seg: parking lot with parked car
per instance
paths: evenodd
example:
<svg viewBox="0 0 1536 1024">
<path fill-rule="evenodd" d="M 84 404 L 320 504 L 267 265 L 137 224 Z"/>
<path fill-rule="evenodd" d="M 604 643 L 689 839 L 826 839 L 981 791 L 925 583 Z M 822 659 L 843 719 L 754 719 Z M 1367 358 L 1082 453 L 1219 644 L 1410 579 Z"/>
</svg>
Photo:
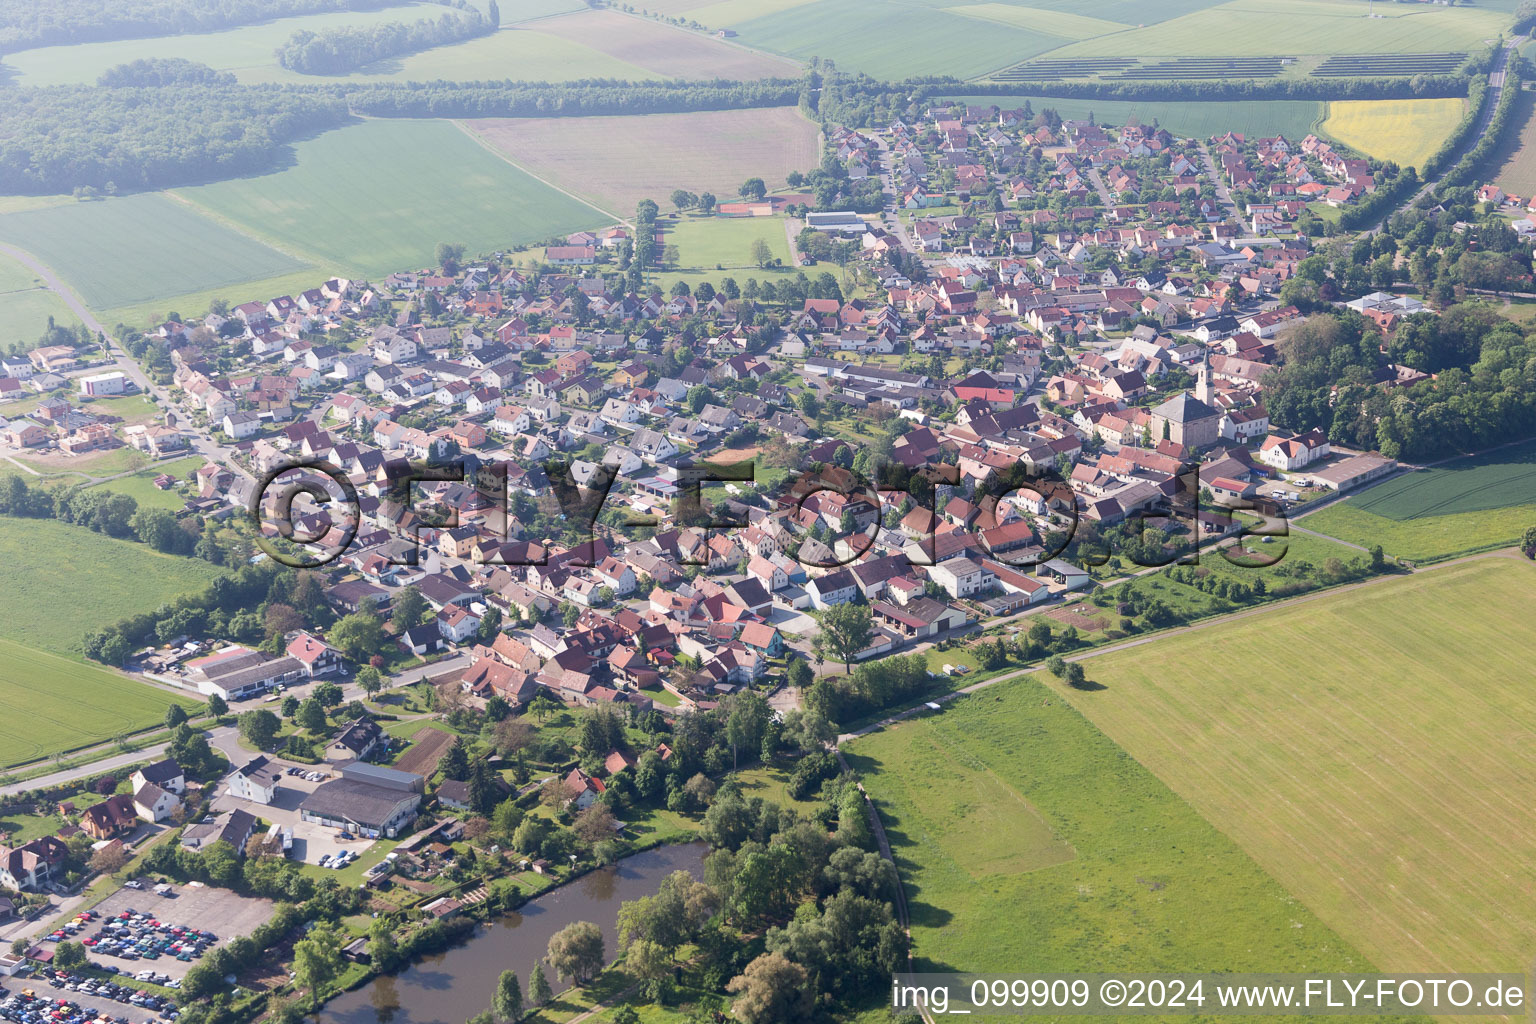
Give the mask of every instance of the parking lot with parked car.
<svg viewBox="0 0 1536 1024">
<path fill-rule="evenodd" d="M 0 986 L 0 1019 L 16 1024 L 172 1024 L 181 1013 L 174 1000 L 138 987 L 128 977 L 98 978 L 62 970 L 45 969 L 32 978 L 14 979 L 11 992 Z"/>
<path fill-rule="evenodd" d="M 70 937 L 77 941 L 98 940 L 86 947 L 92 961 L 133 975 L 146 970 L 178 983 L 206 951 L 235 937 L 249 934 L 273 915 L 274 904 L 269 900 L 246 897 L 227 890 L 194 883 L 168 886 L 162 894 L 146 883 L 144 888 L 123 888 L 96 906 L 98 926 Z M 115 927 L 104 926 L 108 922 L 117 922 Z"/>
</svg>

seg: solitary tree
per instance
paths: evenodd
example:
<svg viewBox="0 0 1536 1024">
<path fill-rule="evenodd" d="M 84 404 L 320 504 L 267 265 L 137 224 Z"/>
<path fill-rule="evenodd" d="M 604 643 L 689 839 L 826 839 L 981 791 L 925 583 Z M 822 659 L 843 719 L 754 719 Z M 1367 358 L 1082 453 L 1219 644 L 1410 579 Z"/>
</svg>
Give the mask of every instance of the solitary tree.
<svg viewBox="0 0 1536 1024">
<path fill-rule="evenodd" d="M 739 997 L 732 1007 L 733 1016 L 747 1024 L 772 1024 L 807 1019 L 812 1015 L 812 996 L 805 968 L 778 953 L 764 953 L 749 963 L 743 974 L 733 978 L 726 989 Z"/>
<path fill-rule="evenodd" d="M 174 728 L 187 720 L 187 714 L 184 708 L 180 704 L 172 703 L 167 707 L 164 719 L 164 725 L 168 728 Z"/>
<path fill-rule="evenodd" d="M 740 188 L 740 193 L 743 198 L 755 202 L 760 201 L 766 196 L 767 190 L 763 179 L 759 177 L 753 177 L 746 180 Z"/>
<path fill-rule="evenodd" d="M 843 662 L 847 671 L 851 671 L 851 659 L 869 644 L 873 629 L 871 613 L 868 605 L 845 603 L 831 606 L 816 615 L 821 631 L 813 642 L 819 650 L 830 653 Z"/>
<path fill-rule="evenodd" d="M 552 936 L 547 947 L 547 959 L 561 980 L 568 978 L 580 983 L 594 975 L 602 968 L 604 961 L 604 939 L 599 925 L 583 921 L 571 924 Z"/>
<path fill-rule="evenodd" d="M 522 1017 L 524 1006 L 520 983 L 515 971 L 507 970 L 501 973 L 492 1003 L 492 1013 L 498 1024 L 510 1024 Z"/>
<path fill-rule="evenodd" d="M 543 1006 L 552 997 L 552 991 L 544 972 L 542 962 L 536 962 L 531 971 L 529 985 L 529 1001 L 532 1006 L 537 1007 Z"/>
<path fill-rule="evenodd" d="M 772 252 L 766 240 L 759 238 L 753 241 L 751 248 L 751 258 L 753 263 L 760 268 L 766 267 L 772 259 Z"/>
</svg>

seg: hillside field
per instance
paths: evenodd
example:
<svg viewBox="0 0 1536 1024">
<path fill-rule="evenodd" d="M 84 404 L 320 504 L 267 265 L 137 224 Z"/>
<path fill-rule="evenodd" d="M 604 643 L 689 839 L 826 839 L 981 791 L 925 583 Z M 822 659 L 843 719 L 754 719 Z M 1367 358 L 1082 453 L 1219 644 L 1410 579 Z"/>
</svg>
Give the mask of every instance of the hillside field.
<svg viewBox="0 0 1536 1024">
<path fill-rule="evenodd" d="M 7 639 L 0 639 L 0 703 L 7 711 L 0 719 L 0 770 L 109 740 L 116 736 L 152 727 L 162 720 L 167 706 L 174 701 L 190 708 L 198 701 L 130 680 L 105 669 L 72 661 Z"/>
<path fill-rule="evenodd" d="M 1322 128 L 1328 134 L 1364 154 L 1382 160 L 1395 162 L 1404 167 L 1418 167 L 1439 149 L 1462 119 L 1465 101 L 1457 97 L 1402 100 L 1330 101 Z"/>
<path fill-rule="evenodd" d="M 1536 567 L 1520 558 L 1490 557 L 1392 580 L 1084 660 L 1092 690 L 1051 687 L 1241 846 L 1283 886 L 1383 971 L 1429 971 L 1475 964 L 1487 971 L 1523 969 L 1536 936 L 1536 921 L 1522 911 L 1536 835 L 1524 825 L 1536 792 L 1536 695 L 1527 684 L 1536 643 L 1528 612 L 1536 594 Z"/>
<path fill-rule="evenodd" d="M 303 261 L 210 219 L 165 194 L 147 193 L 92 202 L 75 203 L 0 215 L 0 240 L 10 242 L 41 260 L 72 286 L 87 306 L 101 310 L 291 273 L 305 268 Z"/>
<path fill-rule="evenodd" d="M 782 185 L 788 172 L 812 170 L 819 163 L 818 128 L 792 107 L 614 117 L 477 119 L 463 123 L 515 163 L 619 216 L 630 217 L 639 199 L 652 198 L 664 209 L 671 208 L 667 197 L 678 187 L 698 194 L 710 190 L 722 201 L 736 200 L 739 187 L 748 177 L 762 177 L 771 189 Z"/>
<path fill-rule="evenodd" d="M 1515 544 L 1527 528 L 1536 524 L 1536 439 L 1519 444 L 1395 477 L 1301 519 L 1304 527 L 1361 545 L 1380 544 L 1388 554 L 1420 562 Z"/>
<path fill-rule="evenodd" d="M 1027 100 L 1035 114 L 1050 107 L 1064 118 L 1087 118 L 1091 113 L 1100 124 L 1123 125 L 1132 119 L 1150 125 L 1154 120 L 1174 134 L 1192 138 L 1204 138 L 1230 131 L 1261 137 L 1281 134 L 1298 140 L 1313 131 L 1324 111 L 1321 102 L 1305 100 L 1284 100 L 1255 103 L 1232 101 L 1130 101 L 1049 97 L 1021 93 L 1001 95 L 964 95 L 952 98 L 957 102 L 970 105 L 1020 109 Z"/>
<path fill-rule="evenodd" d="M 1039 972 L 1097 970 L 1110 960 L 1124 970 L 1371 970 L 1371 965 L 1274 881 L 1241 849 L 1053 692 L 1026 676 L 955 700 L 941 713 L 911 719 L 845 745 L 850 762 L 879 808 L 908 894 L 917 971 Z"/>
<path fill-rule="evenodd" d="M 278 172 L 182 189 L 175 194 L 206 215 L 202 219 L 226 223 L 304 256 L 319 268 L 315 280 L 334 272 L 366 277 L 429 264 L 439 241 L 463 243 L 470 254 L 500 249 L 610 222 L 604 213 L 546 186 L 489 151 L 452 122 L 444 120 L 368 120 L 297 144 L 294 166 Z"/>
<path fill-rule="evenodd" d="M 0 563 L 5 566 L 6 585 L 0 588 L 0 638 L 72 657 L 79 657 L 84 634 L 133 614 L 154 609 L 181 594 L 200 589 L 224 571 L 202 560 L 161 554 L 141 544 L 109 538 L 81 527 L 55 521 L 0 517 Z"/>
</svg>

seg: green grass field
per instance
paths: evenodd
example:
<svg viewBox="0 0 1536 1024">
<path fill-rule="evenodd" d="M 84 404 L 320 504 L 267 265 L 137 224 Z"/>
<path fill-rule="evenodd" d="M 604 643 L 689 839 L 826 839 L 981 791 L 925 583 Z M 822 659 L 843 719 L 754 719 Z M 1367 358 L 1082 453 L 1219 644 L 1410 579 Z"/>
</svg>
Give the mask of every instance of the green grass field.
<svg viewBox="0 0 1536 1024">
<path fill-rule="evenodd" d="M 984 972 L 1123 970 L 1370 970 L 1370 965 L 1263 872 L 1251 858 L 1066 703 L 1029 677 L 956 699 L 940 714 L 916 718 L 848 744 L 849 760 L 876 801 L 896 855 L 911 910 L 916 970 Z"/>
<path fill-rule="evenodd" d="M 152 610 L 175 597 L 201 588 L 223 571 L 202 560 L 159 554 L 141 544 L 112 539 L 84 528 L 49 520 L 37 520 L 0 517 L 0 563 L 5 566 L 6 585 L 0 588 L 0 637 L 65 655 L 78 657 L 84 634 L 138 612 Z"/>
<path fill-rule="evenodd" d="M 62 299 L 44 287 L 24 265 L 0 254 L 0 347 L 19 341 L 33 343 L 42 335 L 51 317 L 60 324 L 73 324 L 76 320 Z"/>
<path fill-rule="evenodd" d="M 102 668 L 79 663 L 3 637 L 0 641 L 0 705 L 6 709 L 0 720 L 0 770 L 108 740 L 116 736 L 154 726 L 162 719 L 167 705 L 174 701 L 189 707 L 197 702 L 125 678 Z"/>
<path fill-rule="evenodd" d="M 748 278 L 777 282 L 794 276 L 798 269 L 789 266 L 790 253 L 783 218 L 729 218 L 685 216 L 679 220 L 664 223 L 665 243 L 678 247 L 679 266 L 653 275 L 665 291 L 677 280 L 687 281 L 692 288 L 706 280 L 717 286 L 724 277 L 732 277 L 742 286 Z M 752 243 L 759 238 L 767 243 L 773 255 L 784 263 L 778 268 L 758 268 L 751 258 Z M 825 269 L 837 274 L 837 267 L 818 267 L 803 268 L 811 276 Z"/>
<path fill-rule="evenodd" d="M 1300 520 L 1300 526 L 1364 546 L 1380 544 L 1388 555 L 1418 563 L 1426 563 L 1512 545 L 1518 542 L 1526 529 L 1536 524 L 1536 502 L 1499 508 L 1408 520 L 1396 520 L 1365 511 L 1352 501 L 1344 501 L 1329 506 Z"/>
<path fill-rule="evenodd" d="M 589 78 L 612 78 L 624 80 L 646 80 L 661 76 L 581 43 L 537 31 L 537 21 L 525 26 L 507 26 L 493 34 L 369 65 L 338 80 L 349 82 L 458 80 L 465 81 L 512 79 L 555 82 Z M 339 79 L 299 74 L 280 67 L 270 57 L 266 62 L 236 70 L 241 81 L 252 84 L 277 81 L 296 82 L 325 82 Z"/>
<path fill-rule="evenodd" d="M 279 172 L 184 189 L 176 193 L 208 214 L 204 219 L 230 223 L 292 251 L 301 252 L 328 273 L 379 274 L 428 264 L 439 241 L 464 243 L 471 255 L 609 222 L 604 214 L 549 188 L 487 150 L 449 120 L 377 120 L 334 131 L 296 145 L 296 166 Z"/>
<path fill-rule="evenodd" d="M 1373 18 L 1367 18 L 1367 3 L 1357 0 L 1234 0 L 1152 26 L 1079 41 L 1052 52 L 1051 57 L 1090 56 L 1231 56 L 1437 52 L 1478 49 L 1509 26 L 1508 14 L 1476 7 L 1449 7 L 1425 4 L 1376 4 Z M 1094 10 L 1096 17 L 1113 18 L 1111 12 Z"/>
<path fill-rule="evenodd" d="M 1070 43 L 1070 38 L 1044 31 L 954 14 L 934 7 L 883 0 L 820 0 L 738 23 L 736 29 L 747 45 L 801 59 L 816 56 L 834 61 L 840 70 L 863 72 L 879 78 L 893 79 L 941 74 L 973 78 Z"/>
<path fill-rule="evenodd" d="M 1523 826 L 1536 793 L 1536 693 L 1527 685 L 1536 639 L 1529 627 L 1529 609 L 1536 596 L 1536 568 L 1521 558 L 1490 557 L 1387 581 L 1086 660 L 1087 677 L 1104 689 L 1076 691 L 1053 683 L 1053 699 L 1064 698 L 1234 840 L 1298 899 L 1384 971 L 1436 970 L 1477 963 L 1482 970 L 1522 970 L 1536 935 L 1536 921 L 1523 912 L 1528 866 L 1536 855 L 1536 833 Z"/>
<path fill-rule="evenodd" d="M 96 202 L 72 204 L 0 215 L 0 239 L 14 244 L 36 256 L 66 280 L 92 309 L 106 309 L 207 289 L 219 288 L 303 269 L 304 263 L 248 236 L 221 225 L 163 194 L 141 194 Z"/>
<path fill-rule="evenodd" d="M 1526 528 L 1536 524 L 1536 439 L 1513 446 L 1401 475 L 1305 517 L 1301 522 L 1307 528 L 1359 544 L 1381 544 L 1387 553 L 1419 562 L 1516 544 Z"/>
<path fill-rule="evenodd" d="M 1091 113 L 1100 124 L 1122 125 L 1133 118 L 1150 125 L 1155 118 L 1159 125 L 1178 135 L 1195 138 L 1204 138 L 1230 130 L 1250 135 L 1265 136 L 1278 134 L 1300 138 L 1313 131 L 1323 112 L 1320 102 L 1287 100 L 1252 103 L 1229 101 L 1156 102 L 1044 97 L 1020 93 L 1001 96 L 959 96 L 956 101 L 972 105 L 995 105 L 1000 108 L 1021 107 L 1027 100 L 1036 114 L 1049 106 L 1064 118 L 1087 118 Z"/>
<path fill-rule="evenodd" d="M 163 508 L 173 511 L 180 510 L 186 500 L 178 490 L 161 491 L 153 485 L 153 479 L 162 474 L 169 474 L 181 481 L 188 479 L 205 461 L 200 455 L 186 458 L 157 463 L 146 469 L 132 475 L 100 483 L 98 487 L 131 496 L 142 506 Z"/>
</svg>

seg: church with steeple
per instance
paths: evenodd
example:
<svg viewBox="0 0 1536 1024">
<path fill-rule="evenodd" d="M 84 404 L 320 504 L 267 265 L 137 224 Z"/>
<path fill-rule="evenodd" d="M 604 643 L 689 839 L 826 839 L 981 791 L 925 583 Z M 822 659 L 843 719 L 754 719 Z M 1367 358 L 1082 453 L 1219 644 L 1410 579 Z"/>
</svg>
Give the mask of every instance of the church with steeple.
<svg viewBox="0 0 1536 1024">
<path fill-rule="evenodd" d="M 1150 411 L 1152 441 L 1165 438 L 1191 449 L 1200 449 L 1215 444 L 1219 438 L 1221 413 L 1213 404 L 1208 353 L 1200 368 L 1195 393 L 1183 391 Z"/>
</svg>

